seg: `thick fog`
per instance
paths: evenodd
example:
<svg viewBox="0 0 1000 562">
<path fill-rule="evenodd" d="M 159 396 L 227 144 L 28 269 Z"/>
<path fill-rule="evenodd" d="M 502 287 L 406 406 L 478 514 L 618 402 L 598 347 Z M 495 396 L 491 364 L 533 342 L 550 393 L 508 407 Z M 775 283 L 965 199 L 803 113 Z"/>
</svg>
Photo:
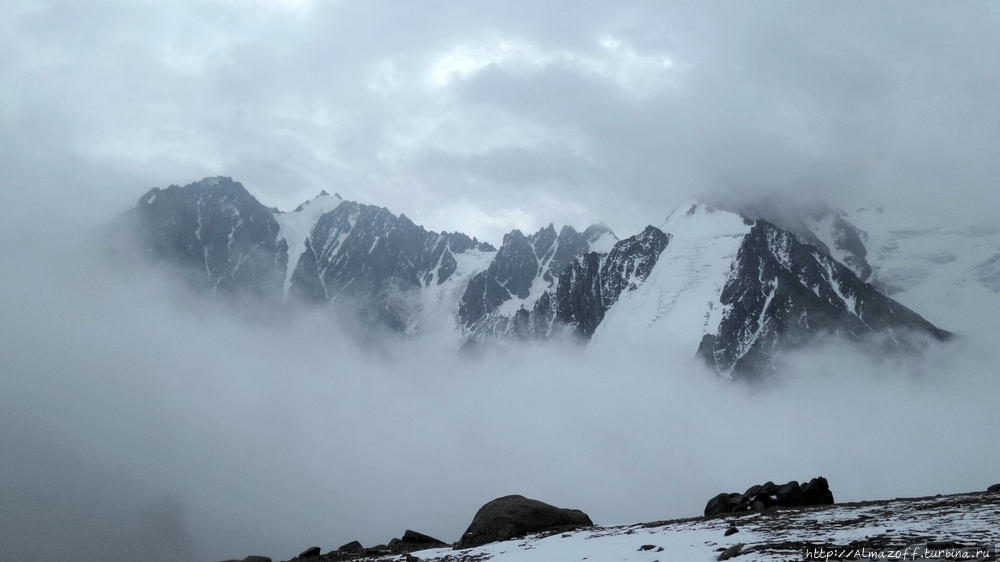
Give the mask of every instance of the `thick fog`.
<svg viewBox="0 0 1000 562">
<path fill-rule="evenodd" d="M 3 260 L 0 402 L 0 560 L 135 560 L 218 560 L 258 553 L 285 560 L 314 543 L 327 550 L 356 539 L 368 545 L 386 542 L 409 527 L 451 542 L 458 539 L 480 505 L 495 497 L 515 493 L 586 511 L 600 525 L 699 515 L 710 496 L 759 483 L 826 476 L 838 502 L 977 490 L 995 482 L 1000 461 L 1000 389 L 995 375 L 1000 339 L 996 330 L 979 331 L 905 361 L 875 358 L 836 344 L 791 355 L 779 378 L 758 387 L 727 383 L 693 361 L 694 349 L 672 349 L 667 341 L 637 341 L 582 347 L 575 344 L 506 346 L 476 354 L 458 353 L 436 332 L 412 339 L 361 342 L 327 313 L 249 318 L 178 289 L 164 273 L 110 257 L 90 240 L 93 234 L 43 218 L 30 224 L 38 235 L 26 238 L 7 232 Z"/>
</svg>

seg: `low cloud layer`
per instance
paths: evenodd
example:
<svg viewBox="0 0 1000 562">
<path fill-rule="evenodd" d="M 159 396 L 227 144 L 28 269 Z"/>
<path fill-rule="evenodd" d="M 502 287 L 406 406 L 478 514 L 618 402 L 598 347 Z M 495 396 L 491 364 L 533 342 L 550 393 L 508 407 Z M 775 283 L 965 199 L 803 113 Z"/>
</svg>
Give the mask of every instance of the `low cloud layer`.
<svg viewBox="0 0 1000 562">
<path fill-rule="evenodd" d="M 532 345 L 497 348 L 478 355 L 459 353 L 433 336 L 382 344 L 356 342 L 339 323 L 320 313 L 268 321 L 242 319 L 210 303 L 182 299 L 161 274 L 111 264 L 87 242 L 6 247 L 3 262 L 20 264 L 5 274 L 0 345 L 5 375 L 0 382 L 4 459 L 0 464 L 3 560 L 29 560 L 40 544 L 82 560 L 132 560 L 137 548 L 151 559 L 216 560 L 257 553 L 284 559 L 315 543 L 329 550 L 352 540 L 382 544 L 408 527 L 454 542 L 480 505 L 512 492 L 587 511 L 600 525 L 699 515 L 707 499 L 722 491 L 740 491 L 755 483 L 827 476 L 838 501 L 979 490 L 994 482 L 1000 453 L 995 370 L 998 333 L 978 333 L 930 350 L 918 361 L 877 360 L 837 344 L 791 355 L 780 379 L 760 388 L 725 383 L 693 361 L 693 350 L 671 348 L 669 342 L 635 341 L 614 346 Z"/>
</svg>

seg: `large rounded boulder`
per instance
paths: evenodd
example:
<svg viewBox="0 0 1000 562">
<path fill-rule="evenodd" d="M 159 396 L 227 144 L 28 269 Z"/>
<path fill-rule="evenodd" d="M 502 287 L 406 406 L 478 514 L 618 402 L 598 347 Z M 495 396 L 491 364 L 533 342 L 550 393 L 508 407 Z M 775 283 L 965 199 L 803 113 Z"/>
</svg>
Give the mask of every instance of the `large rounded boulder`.
<svg viewBox="0 0 1000 562">
<path fill-rule="evenodd" d="M 522 536 L 526 534 L 555 528 L 566 529 L 593 525 L 589 516 L 580 510 L 559 508 L 545 503 L 518 495 L 510 495 L 490 501 L 479 509 L 467 530 L 462 536 L 456 548 L 468 548 Z"/>
</svg>

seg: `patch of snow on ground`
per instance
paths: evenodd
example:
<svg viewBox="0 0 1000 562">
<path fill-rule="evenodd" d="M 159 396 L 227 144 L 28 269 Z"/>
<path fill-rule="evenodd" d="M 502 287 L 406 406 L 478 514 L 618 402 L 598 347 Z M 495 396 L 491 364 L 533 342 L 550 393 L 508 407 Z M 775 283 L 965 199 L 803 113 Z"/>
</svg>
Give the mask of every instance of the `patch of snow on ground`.
<svg viewBox="0 0 1000 562">
<path fill-rule="evenodd" d="M 538 534 L 463 550 L 445 548 L 414 552 L 413 557 L 430 562 L 496 562 L 661 561 L 715 561 L 722 550 L 740 543 L 744 545 L 737 560 L 776 561 L 805 559 L 808 551 L 812 551 L 811 558 L 828 559 L 817 550 L 862 549 L 866 552 L 908 552 L 911 559 L 932 559 L 925 556 L 926 548 L 938 541 L 956 541 L 974 560 L 975 552 L 995 548 L 996 529 L 1000 527 L 1000 493 L 972 493 L 945 496 L 865 502 L 825 506 L 779 509 L 769 514 L 749 513 L 621 526 L 595 527 L 548 535 Z M 726 537 L 725 532 L 732 525 L 739 531 Z M 844 551 L 838 559 L 856 559 Z"/>
</svg>

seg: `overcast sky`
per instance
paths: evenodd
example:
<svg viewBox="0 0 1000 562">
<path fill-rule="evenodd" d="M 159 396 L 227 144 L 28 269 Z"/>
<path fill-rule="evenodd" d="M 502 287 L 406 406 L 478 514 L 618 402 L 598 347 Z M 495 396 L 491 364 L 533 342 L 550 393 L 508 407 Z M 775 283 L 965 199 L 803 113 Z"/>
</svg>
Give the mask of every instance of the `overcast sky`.
<svg viewBox="0 0 1000 562">
<path fill-rule="evenodd" d="M 279 0 L 176 2 L 7 0 L 0 5 L 0 135 L 7 199 L 37 201 L 41 190 L 71 202 L 80 220 L 96 222 L 129 206 L 149 187 L 189 183 L 209 175 L 232 175 L 267 205 L 289 210 L 324 189 L 405 214 L 432 230 L 459 229 L 495 242 L 509 229 L 605 221 L 623 236 L 660 221 L 685 198 L 705 192 L 820 194 L 840 206 L 883 204 L 973 214 L 972 221 L 989 220 L 997 209 L 997 179 L 1000 175 L 1000 65 L 1000 8 L 996 3 L 818 2 L 424 2 Z"/>
<path fill-rule="evenodd" d="M 666 341 L 641 341 L 609 350 L 527 346 L 465 357 L 431 336 L 362 350 L 327 319 L 305 315 L 277 325 L 249 324 L 168 287 L 160 275 L 114 267 L 72 226 L 105 224 L 150 189 L 223 174 L 241 182 L 264 204 L 288 211 L 323 189 L 404 214 L 431 230 L 459 230 L 497 244 L 508 230 L 606 222 L 622 237 L 662 221 L 674 206 L 699 193 L 788 202 L 821 197 L 843 207 L 893 205 L 924 221 L 926 213 L 965 223 L 996 222 L 1000 205 L 1000 4 L 993 2 L 594 2 L 578 1 L 426 2 L 273 0 L 139 1 L 0 1 L 0 421 L 0 562 L 68 553 L 81 561 L 210 561 L 259 553 L 283 559 L 317 543 L 326 551 L 356 538 L 371 546 L 411 528 L 456 541 L 480 504 L 514 492 L 587 511 L 597 523 L 625 523 L 698 515 L 709 497 L 756 483 L 828 476 L 839 501 L 977 490 L 995 482 L 998 459 L 1000 333 L 990 301 L 963 303 L 975 310 L 960 341 L 912 360 L 883 361 L 833 346 L 789 355 L 793 378 L 759 390 L 724 384 Z"/>
</svg>

